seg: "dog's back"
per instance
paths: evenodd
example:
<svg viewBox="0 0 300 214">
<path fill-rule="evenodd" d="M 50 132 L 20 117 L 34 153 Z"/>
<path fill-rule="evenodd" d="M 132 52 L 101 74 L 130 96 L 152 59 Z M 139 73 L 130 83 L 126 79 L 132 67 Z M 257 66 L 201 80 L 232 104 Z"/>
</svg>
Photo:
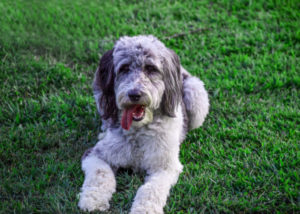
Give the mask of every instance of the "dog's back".
<svg viewBox="0 0 300 214">
<path fill-rule="evenodd" d="M 204 87 L 204 83 L 198 78 L 190 74 L 182 67 L 181 66 L 181 70 L 183 77 L 183 101 L 185 105 L 188 117 L 188 130 L 191 130 L 200 127 L 204 121 L 207 114 L 208 114 L 209 108 L 209 101 L 207 92 Z"/>
</svg>

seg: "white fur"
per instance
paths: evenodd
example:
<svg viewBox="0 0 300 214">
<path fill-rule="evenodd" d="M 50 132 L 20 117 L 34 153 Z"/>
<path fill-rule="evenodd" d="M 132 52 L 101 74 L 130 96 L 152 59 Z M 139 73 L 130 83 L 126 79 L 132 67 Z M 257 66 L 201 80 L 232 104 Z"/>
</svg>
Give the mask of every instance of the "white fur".
<svg viewBox="0 0 300 214">
<path fill-rule="evenodd" d="M 183 120 L 181 112 L 181 108 L 178 108 L 177 117 L 171 118 L 165 116 L 161 117 L 156 117 L 152 123 L 140 128 L 138 134 L 135 126 L 128 131 L 121 129 L 108 129 L 106 133 L 93 149 L 93 152 L 82 161 L 82 168 L 85 173 L 85 179 L 80 196 L 79 207 L 84 210 L 90 211 L 95 210 L 105 210 L 109 208 L 108 202 L 115 190 L 115 179 L 112 171 L 108 166 L 117 167 L 130 167 L 137 170 L 145 170 L 149 174 L 144 185 L 140 187 L 134 200 L 131 213 L 163 213 L 163 206 L 165 205 L 171 186 L 175 184 L 182 169 L 182 165 L 179 161 L 179 157 L 180 135 L 182 131 L 182 126 Z"/>
<path fill-rule="evenodd" d="M 88 211 L 99 210 L 103 211 L 109 209 L 109 201 L 115 191 L 116 187 L 116 183 L 115 178 L 113 172 L 108 164 L 103 161 L 95 156 L 90 155 L 82 161 L 82 168 L 85 173 L 85 179 L 80 196 L 79 207 L 83 210 Z"/>
<path fill-rule="evenodd" d="M 183 100 L 186 106 L 186 109 L 189 115 L 190 120 L 189 123 L 189 129 L 193 129 L 197 128 L 202 125 L 209 110 L 209 104 L 208 95 L 204 87 L 204 85 L 202 81 L 195 77 L 189 77 L 184 83 L 184 95 Z"/>
</svg>

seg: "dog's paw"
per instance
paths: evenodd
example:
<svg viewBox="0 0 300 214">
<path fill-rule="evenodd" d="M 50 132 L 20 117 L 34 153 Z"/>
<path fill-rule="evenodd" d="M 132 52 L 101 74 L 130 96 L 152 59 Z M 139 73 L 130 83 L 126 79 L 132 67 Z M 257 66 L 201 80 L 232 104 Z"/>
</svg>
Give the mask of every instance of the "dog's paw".
<svg viewBox="0 0 300 214">
<path fill-rule="evenodd" d="M 135 207 L 131 208 L 131 210 L 129 214 L 162 214 L 164 213 L 162 208 L 158 207 L 154 208 L 150 206 L 149 207 L 145 206 L 146 207 L 142 206 L 138 206 L 140 207 Z"/>
<path fill-rule="evenodd" d="M 89 188 L 82 191 L 79 195 L 80 198 L 79 201 L 78 205 L 81 210 L 85 211 L 89 211 L 89 212 L 97 210 L 102 211 L 109 209 L 109 201 L 110 197 L 105 195 L 105 194 L 100 193 L 98 188 L 94 188 L 90 187 Z"/>
</svg>

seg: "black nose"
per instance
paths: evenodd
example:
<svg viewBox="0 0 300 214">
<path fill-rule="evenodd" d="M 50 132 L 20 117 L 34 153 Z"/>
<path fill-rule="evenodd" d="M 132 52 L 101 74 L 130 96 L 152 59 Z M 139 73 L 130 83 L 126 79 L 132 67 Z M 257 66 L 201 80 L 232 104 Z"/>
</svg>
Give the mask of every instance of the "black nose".
<svg viewBox="0 0 300 214">
<path fill-rule="evenodd" d="M 128 93 L 128 95 L 131 101 L 136 102 L 140 100 L 142 94 L 141 91 L 140 91 L 136 89 L 132 89 L 134 90 L 130 90 Z"/>
</svg>

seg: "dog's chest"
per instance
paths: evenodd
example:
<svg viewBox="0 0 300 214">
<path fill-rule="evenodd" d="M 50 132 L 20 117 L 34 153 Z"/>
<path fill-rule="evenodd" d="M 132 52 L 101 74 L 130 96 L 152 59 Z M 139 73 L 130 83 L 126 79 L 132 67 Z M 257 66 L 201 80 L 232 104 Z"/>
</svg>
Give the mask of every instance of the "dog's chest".
<svg viewBox="0 0 300 214">
<path fill-rule="evenodd" d="M 164 120 L 164 124 L 159 122 L 154 124 L 153 123 L 138 129 L 128 132 L 124 135 L 126 142 L 130 145 L 131 149 L 131 155 L 132 159 L 131 164 L 133 168 L 145 170 L 150 170 L 154 168 L 166 166 L 170 164 L 178 153 L 179 148 L 179 144 L 180 130 L 173 129 L 172 133 L 168 126 Z"/>
<path fill-rule="evenodd" d="M 151 153 L 155 153 L 158 155 L 160 154 L 158 154 L 161 149 L 159 148 L 160 146 L 160 141 L 163 141 L 162 140 L 159 134 L 154 130 L 152 130 L 148 128 L 143 127 L 135 131 L 134 133 L 126 135 L 125 138 L 127 142 L 131 147 L 132 160 L 133 160 L 134 165 L 138 165 L 138 163 L 142 163 L 147 156 Z"/>
</svg>

